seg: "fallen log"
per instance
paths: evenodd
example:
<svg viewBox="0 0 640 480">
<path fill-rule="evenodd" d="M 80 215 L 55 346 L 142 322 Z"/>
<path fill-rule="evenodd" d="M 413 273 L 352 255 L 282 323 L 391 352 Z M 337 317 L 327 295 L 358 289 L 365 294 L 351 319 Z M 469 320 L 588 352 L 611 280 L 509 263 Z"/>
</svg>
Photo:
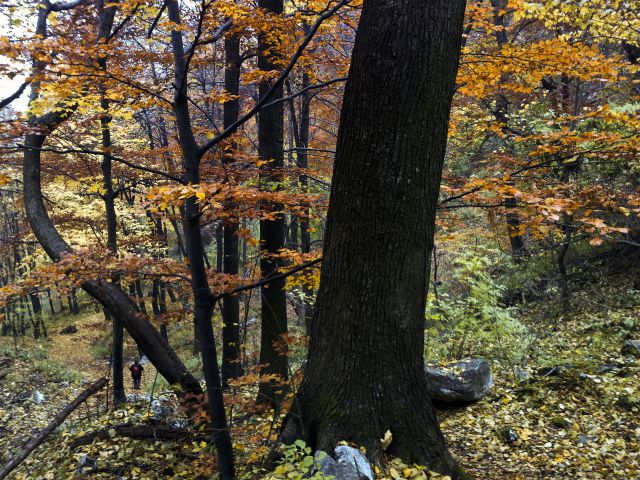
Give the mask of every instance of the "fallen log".
<svg viewBox="0 0 640 480">
<path fill-rule="evenodd" d="M 127 423 L 112 426 L 102 429 L 90 432 L 75 439 L 69 444 L 72 450 L 80 446 L 90 444 L 96 439 L 106 440 L 114 436 L 122 436 L 135 439 L 146 440 L 179 441 L 191 437 L 191 431 L 184 428 L 174 428 L 166 426 L 152 425 L 147 424 L 137 425 Z"/>
<path fill-rule="evenodd" d="M 66 418 L 77 408 L 90 397 L 106 385 L 108 380 L 103 377 L 96 381 L 76 397 L 76 399 L 68 405 L 60 412 L 55 417 L 47 426 L 26 443 L 21 452 L 8 462 L 0 471 L 0 480 L 4 479 L 28 457 L 32 451 L 36 449 L 59 425 L 63 423 Z"/>
</svg>

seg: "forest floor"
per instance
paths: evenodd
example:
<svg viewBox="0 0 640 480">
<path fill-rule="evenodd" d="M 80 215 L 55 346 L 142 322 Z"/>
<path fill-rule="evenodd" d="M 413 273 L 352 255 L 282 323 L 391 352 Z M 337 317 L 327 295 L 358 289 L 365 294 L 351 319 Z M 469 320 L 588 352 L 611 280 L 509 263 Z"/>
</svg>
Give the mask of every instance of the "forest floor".
<svg viewBox="0 0 640 480">
<path fill-rule="evenodd" d="M 574 295 L 574 310 L 568 319 L 551 313 L 545 300 L 527 304 L 527 317 L 520 319 L 534 330 L 537 354 L 524 369 L 502 367 L 494 371 L 495 387 L 484 400 L 469 406 L 437 411 L 450 448 L 473 478 L 503 480 L 572 479 L 640 479 L 640 361 L 620 354 L 625 338 L 640 338 L 640 305 L 637 294 L 624 289 L 630 279 L 619 276 L 584 287 Z M 11 477 L 17 479 L 112 479 L 209 478 L 216 465 L 212 447 L 198 434 L 184 441 L 135 440 L 117 435 L 115 425 L 126 423 L 144 423 L 153 415 L 148 396 L 137 396 L 137 400 L 116 411 L 104 412 L 106 398 L 98 396 L 74 413 Z M 91 380 L 108 374 L 107 351 L 103 350 L 110 331 L 101 314 L 91 313 L 56 319 L 48 342 L 18 341 L 17 352 L 11 338 L 0 338 L 0 462 L 5 463 L 34 432 L 41 428 Z M 268 447 L 264 440 L 275 432 L 273 417 L 264 413 L 234 427 L 234 444 L 242 476 L 255 475 L 255 462 Z M 171 393 L 161 381 L 154 386 L 155 370 L 147 363 L 143 391 L 171 404 Z M 379 475 L 384 478 L 429 478 L 424 472 L 391 464 Z M 90 444 L 73 447 L 73 441 L 84 434 L 105 428 L 109 435 Z M 71 322 L 79 331 L 67 336 L 58 332 Z M 137 356 L 132 343 L 124 349 L 127 362 Z M 178 410 L 162 420 L 169 423 L 181 420 Z M 242 404 L 242 394 L 236 394 L 231 401 Z M 197 370 L 197 359 L 191 358 L 187 364 Z M 188 328 L 183 328 L 182 337 L 188 337 Z"/>
</svg>

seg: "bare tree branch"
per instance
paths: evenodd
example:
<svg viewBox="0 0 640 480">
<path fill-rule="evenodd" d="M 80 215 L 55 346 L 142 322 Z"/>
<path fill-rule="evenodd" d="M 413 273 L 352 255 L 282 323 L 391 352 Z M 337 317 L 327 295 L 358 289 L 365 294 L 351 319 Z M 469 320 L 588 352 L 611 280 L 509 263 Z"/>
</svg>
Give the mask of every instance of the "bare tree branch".
<svg viewBox="0 0 640 480">
<path fill-rule="evenodd" d="M 321 14 L 316 21 L 303 41 L 299 46 L 286 67 L 275 82 L 271 86 L 267 93 L 259 100 L 249 112 L 244 115 L 218 135 L 199 149 L 198 155 L 201 157 L 211 149 L 237 130 L 237 128 L 245 123 L 259 112 L 268 102 L 274 91 L 282 85 L 313 38 L 321 25 L 324 21 L 334 15 L 339 9 L 348 4 L 352 0 L 341 0 L 337 5 Z"/>
<path fill-rule="evenodd" d="M 28 85 L 30 84 L 31 80 L 27 79 L 15 92 L 8 97 L 0 101 L 0 110 L 4 108 L 20 97 L 25 90 Z"/>
</svg>

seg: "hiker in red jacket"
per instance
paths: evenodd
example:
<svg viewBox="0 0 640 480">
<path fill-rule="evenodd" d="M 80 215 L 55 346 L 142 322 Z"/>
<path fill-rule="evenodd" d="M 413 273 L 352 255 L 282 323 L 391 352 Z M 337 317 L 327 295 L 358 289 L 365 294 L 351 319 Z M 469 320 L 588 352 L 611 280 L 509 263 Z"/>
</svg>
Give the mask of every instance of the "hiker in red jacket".
<svg viewBox="0 0 640 480">
<path fill-rule="evenodd" d="M 141 378 L 144 370 L 143 366 L 140 364 L 138 360 L 135 360 L 133 365 L 130 368 L 131 374 L 133 381 L 134 385 L 134 389 L 140 389 Z"/>
</svg>

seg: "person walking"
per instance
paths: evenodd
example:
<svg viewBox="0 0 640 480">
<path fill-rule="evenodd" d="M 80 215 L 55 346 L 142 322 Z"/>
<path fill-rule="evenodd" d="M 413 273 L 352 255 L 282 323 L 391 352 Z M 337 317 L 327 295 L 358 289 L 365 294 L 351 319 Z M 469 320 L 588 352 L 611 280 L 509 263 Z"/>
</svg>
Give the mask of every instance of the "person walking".
<svg viewBox="0 0 640 480">
<path fill-rule="evenodd" d="M 130 368 L 131 375 L 133 380 L 134 389 L 139 390 L 140 388 L 141 380 L 144 369 L 144 367 L 140 364 L 138 360 L 135 360 L 133 364 Z"/>
</svg>

